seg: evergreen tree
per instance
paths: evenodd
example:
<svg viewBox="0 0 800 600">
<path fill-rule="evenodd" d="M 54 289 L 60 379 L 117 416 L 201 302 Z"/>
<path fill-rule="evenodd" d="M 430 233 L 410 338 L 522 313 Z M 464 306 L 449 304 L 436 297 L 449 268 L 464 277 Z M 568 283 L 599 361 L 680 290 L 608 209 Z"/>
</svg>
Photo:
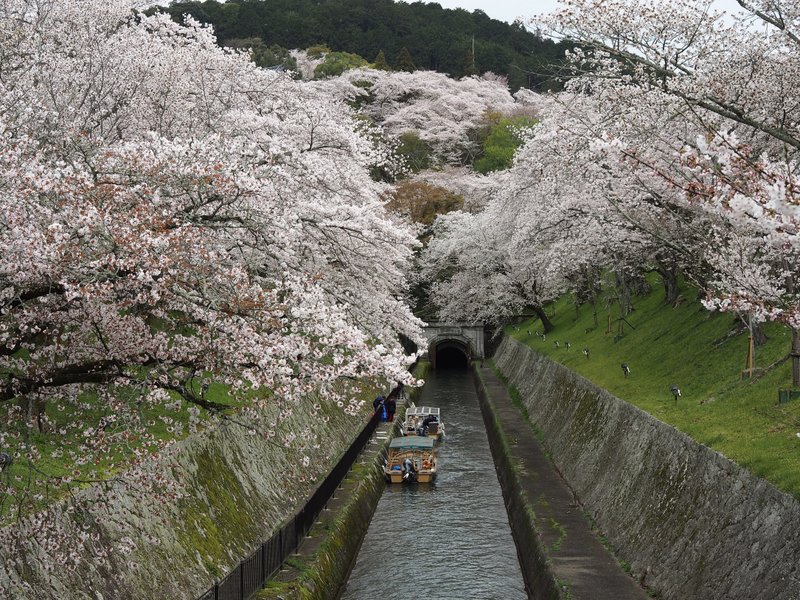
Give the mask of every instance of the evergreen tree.
<svg viewBox="0 0 800 600">
<path fill-rule="evenodd" d="M 382 49 L 381 49 L 378 54 L 375 58 L 372 67 L 378 70 L 391 71 L 391 67 L 388 62 Z"/>
<path fill-rule="evenodd" d="M 317 55 L 334 50 L 377 59 L 382 48 L 385 58 L 392 56 L 392 66 L 399 57 L 398 51 L 404 46 L 420 63 L 410 59 L 397 68 L 408 71 L 419 69 L 433 70 L 457 77 L 470 74 L 473 62 L 477 72 L 489 71 L 507 77 L 512 92 L 524 86 L 539 90 L 561 89 L 565 51 L 572 45 L 545 38 L 527 30 L 521 22 L 511 25 L 489 18 L 484 12 L 444 9 L 437 3 L 413 2 L 409 3 L 390 0 L 239 0 L 230 3 L 213 0 L 175 0 L 170 6 L 150 7 L 147 12 L 166 11 L 180 24 L 188 13 L 199 22 L 213 24 L 219 45 L 231 45 L 234 40 L 260 37 L 266 47 L 307 48 L 316 44 Z M 463 59 L 471 45 L 478 61 Z"/>
<path fill-rule="evenodd" d="M 468 50 L 464 55 L 462 72 L 463 70 L 463 76 L 469 76 L 477 74 L 477 70 L 475 66 L 474 56 L 471 50 Z"/>
<path fill-rule="evenodd" d="M 395 62 L 395 69 L 410 72 L 417 70 L 415 65 L 408 49 L 404 46 L 400 51 Z"/>
<path fill-rule="evenodd" d="M 314 70 L 314 78 L 319 78 L 334 77 L 340 75 L 346 70 L 361 67 L 367 65 L 367 61 L 360 56 L 351 53 L 343 52 L 330 52 L 325 55 L 324 62 L 316 66 Z"/>
</svg>

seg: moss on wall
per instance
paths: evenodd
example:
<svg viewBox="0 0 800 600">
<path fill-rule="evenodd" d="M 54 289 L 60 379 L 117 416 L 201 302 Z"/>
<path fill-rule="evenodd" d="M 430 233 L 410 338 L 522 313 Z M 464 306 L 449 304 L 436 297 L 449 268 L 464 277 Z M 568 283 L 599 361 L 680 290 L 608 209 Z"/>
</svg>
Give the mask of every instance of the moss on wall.
<svg viewBox="0 0 800 600">
<path fill-rule="evenodd" d="M 315 525 L 316 530 L 312 529 L 310 536 L 324 535 L 324 540 L 315 553 L 291 564 L 298 570 L 298 577 L 286 582 L 272 581 L 253 600 L 333 600 L 338 597 L 342 586 L 346 583 L 352 564 L 355 560 L 371 519 L 385 486 L 383 471 L 383 454 L 381 451 L 369 464 L 355 465 L 348 476 L 342 493 L 347 494 L 347 501 L 334 516 Z"/>
</svg>

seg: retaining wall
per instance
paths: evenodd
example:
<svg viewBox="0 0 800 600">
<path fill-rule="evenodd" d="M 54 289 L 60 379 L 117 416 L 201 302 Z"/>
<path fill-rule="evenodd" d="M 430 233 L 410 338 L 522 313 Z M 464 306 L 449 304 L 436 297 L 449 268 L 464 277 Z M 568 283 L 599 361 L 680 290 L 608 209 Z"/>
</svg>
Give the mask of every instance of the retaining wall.
<svg viewBox="0 0 800 600">
<path fill-rule="evenodd" d="M 311 445 L 300 453 L 295 445 L 287 447 L 278 440 L 252 434 L 249 430 L 228 421 L 179 442 L 176 452 L 153 462 L 151 470 L 180 480 L 185 495 L 168 503 L 116 486 L 110 491 L 91 488 L 80 493 L 80 511 L 72 510 L 68 504 L 54 506 L 47 517 L 61 529 L 48 548 L 31 539 L 18 546 L 11 557 L 0 552 L 0 598 L 19 600 L 108 600 L 147 599 L 193 600 L 226 574 L 274 532 L 307 499 L 363 427 L 367 416 L 351 417 L 333 405 L 314 415 L 309 400 L 306 406 L 296 406 L 293 415 L 281 425 L 282 430 L 302 432 L 313 427 L 316 437 Z M 61 564 L 55 557 L 71 551 L 81 559 L 73 565 Z M 302 455 L 310 456 L 310 466 L 303 467 Z M 82 532 L 87 522 L 91 524 L 88 539 Z M 128 539 L 136 545 L 128 554 Z"/>
<path fill-rule="evenodd" d="M 498 367 L 520 393 L 532 421 L 544 432 L 544 442 L 559 470 L 610 541 L 619 557 L 630 564 L 632 574 L 665 599 L 742 600 L 800 600 L 800 502 L 709 448 L 637 408 L 617 398 L 559 364 L 553 362 L 512 339 L 506 337 L 494 357 Z"/>
<path fill-rule="evenodd" d="M 536 527 L 530 503 L 516 475 L 516 466 L 510 452 L 480 373 L 473 366 L 473 373 L 480 406 L 499 480 L 502 489 L 511 529 L 517 548 L 525 548 L 526 552 L 517 552 L 526 587 L 528 598 L 535 600 L 557 600 L 563 597 L 556 578 L 548 561 L 548 556 Z"/>
</svg>

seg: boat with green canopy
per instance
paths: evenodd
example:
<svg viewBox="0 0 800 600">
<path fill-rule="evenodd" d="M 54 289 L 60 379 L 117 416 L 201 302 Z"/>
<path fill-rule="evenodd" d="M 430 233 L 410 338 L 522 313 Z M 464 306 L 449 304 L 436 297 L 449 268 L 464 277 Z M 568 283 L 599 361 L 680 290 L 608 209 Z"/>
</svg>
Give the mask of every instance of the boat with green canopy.
<svg viewBox="0 0 800 600">
<path fill-rule="evenodd" d="M 434 481 L 437 473 L 437 466 L 434 445 L 435 440 L 431 437 L 410 435 L 412 436 L 399 436 L 392 439 L 389 446 L 386 464 L 384 470 L 387 481 L 391 483 L 428 483 Z"/>
</svg>

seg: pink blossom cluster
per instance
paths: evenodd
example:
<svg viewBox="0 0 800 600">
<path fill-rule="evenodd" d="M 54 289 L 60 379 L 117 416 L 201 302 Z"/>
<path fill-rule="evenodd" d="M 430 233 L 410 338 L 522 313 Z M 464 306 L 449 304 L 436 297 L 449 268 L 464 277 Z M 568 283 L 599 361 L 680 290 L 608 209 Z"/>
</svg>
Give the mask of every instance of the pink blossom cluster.
<svg viewBox="0 0 800 600">
<path fill-rule="evenodd" d="M 171 484 L 136 467 L 165 438 L 195 431 L 203 413 L 218 414 L 221 407 L 206 396 L 210 381 L 242 409 L 232 419 L 268 438 L 271 432 L 289 445 L 307 433 L 281 430 L 285 417 L 271 426 L 258 422 L 259 406 L 279 401 L 286 417 L 301 400 L 311 395 L 354 414 L 363 412 L 353 384 L 363 379 L 414 384 L 398 334 L 419 340 L 421 326 L 406 304 L 407 272 L 417 244 L 412 231 L 385 212 L 387 186 L 370 178 L 371 167 L 392 167 L 392 151 L 345 104 L 283 74 L 256 68 L 244 54 L 218 48 L 212 30 L 189 19 L 181 26 L 163 15 L 146 16 L 134 11 L 138 3 L 124 0 L 0 0 L 0 281 L 0 450 L 12 454 L 14 484 L 0 488 L 0 515 L 16 518 L 46 503 L 45 493 L 63 497 L 63 487 L 128 476 L 145 492 L 154 487 L 174 495 Z M 42 460 L 69 459 L 73 472 L 53 474 L 40 468 Z M 15 531 L 20 536 L 38 524 L 31 522 Z"/>
</svg>

